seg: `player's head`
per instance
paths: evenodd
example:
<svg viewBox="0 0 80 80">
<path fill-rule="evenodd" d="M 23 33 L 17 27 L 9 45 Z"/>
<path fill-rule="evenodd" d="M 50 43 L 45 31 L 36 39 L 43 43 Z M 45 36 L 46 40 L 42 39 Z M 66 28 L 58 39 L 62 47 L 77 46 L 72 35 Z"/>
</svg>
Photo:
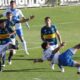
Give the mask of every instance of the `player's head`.
<svg viewBox="0 0 80 80">
<path fill-rule="evenodd" d="M 47 27 L 50 27 L 51 25 L 51 21 L 50 17 L 45 17 L 45 23 Z"/>
<path fill-rule="evenodd" d="M 0 29 L 4 29 L 5 27 L 5 19 L 0 19 Z"/>
<path fill-rule="evenodd" d="M 7 12 L 6 15 L 7 19 L 12 20 L 13 15 L 12 14 L 11 12 Z"/>
<path fill-rule="evenodd" d="M 41 46 L 44 50 L 48 48 L 49 47 L 49 43 L 47 42 L 43 42 L 41 45 Z"/>
<path fill-rule="evenodd" d="M 16 7 L 16 2 L 13 0 L 11 0 L 10 3 L 10 7 L 13 9 L 17 8 Z"/>
</svg>

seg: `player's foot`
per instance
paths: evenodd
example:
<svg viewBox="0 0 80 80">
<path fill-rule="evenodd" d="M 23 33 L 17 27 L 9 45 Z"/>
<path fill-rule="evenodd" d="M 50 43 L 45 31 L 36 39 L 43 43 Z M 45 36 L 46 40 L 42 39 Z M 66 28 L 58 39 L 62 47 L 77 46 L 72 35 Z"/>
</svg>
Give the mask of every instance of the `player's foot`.
<svg viewBox="0 0 80 80">
<path fill-rule="evenodd" d="M 5 64 L 2 64 L 2 67 L 5 67 Z"/>
<path fill-rule="evenodd" d="M 28 56 L 29 54 L 29 53 L 26 49 L 25 52 Z"/>
<path fill-rule="evenodd" d="M 3 72 L 3 69 L 1 69 L 0 72 Z"/>
<path fill-rule="evenodd" d="M 63 67 L 61 70 L 61 72 L 63 72 L 64 74 L 65 71 Z"/>
<path fill-rule="evenodd" d="M 9 61 L 8 64 L 11 65 L 12 63 L 12 61 Z"/>
<path fill-rule="evenodd" d="M 22 44 L 26 54 L 29 55 L 29 53 L 27 47 L 26 42 L 25 40 Z"/>
<path fill-rule="evenodd" d="M 77 74 L 80 74 L 80 72 L 77 72 Z"/>
<path fill-rule="evenodd" d="M 52 70 L 54 70 L 54 64 L 51 65 Z"/>
</svg>

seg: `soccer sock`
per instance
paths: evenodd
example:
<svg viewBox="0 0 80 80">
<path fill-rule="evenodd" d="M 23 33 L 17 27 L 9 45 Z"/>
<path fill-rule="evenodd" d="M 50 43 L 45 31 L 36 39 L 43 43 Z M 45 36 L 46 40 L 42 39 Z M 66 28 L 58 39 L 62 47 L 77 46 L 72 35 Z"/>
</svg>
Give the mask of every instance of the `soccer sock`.
<svg viewBox="0 0 80 80">
<path fill-rule="evenodd" d="M 22 43 L 24 50 L 28 50 L 27 49 L 26 41 L 23 41 Z"/>
<path fill-rule="evenodd" d="M 80 67 L 78 67 L 78 72 L 80 72 Z"/>
<path fill-rule="evenodd" d="M 29 55 L 26 43 L 26 41 L 25 42 L 24 40 L 22 44 L 24 49 L 27 55 L 28 54 Z"/>
<path fill-rule="evenodd" d="M 27 21 L 26 24 L 26 28 L 27 26 L 29 30 L 30 28 L 29 23 Z"/>
<path fill-rule="evenodd" d="M 8 58 L 9 63 L 11 61 L 13 54 L 13 52 L 11 50 Z"/>
<path fill-rule="evenodd" d="M 2 63 L 4 66 L 6 58 L 6 54 L 5 53 L 2 57 Z"/>
</svg>

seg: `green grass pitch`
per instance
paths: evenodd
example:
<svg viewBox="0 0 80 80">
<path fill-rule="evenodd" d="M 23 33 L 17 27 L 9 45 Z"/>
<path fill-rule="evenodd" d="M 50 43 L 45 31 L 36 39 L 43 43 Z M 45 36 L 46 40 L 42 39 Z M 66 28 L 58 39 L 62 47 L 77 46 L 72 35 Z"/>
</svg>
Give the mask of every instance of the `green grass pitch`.
<svg viewBox="0 0 80 80">
<path fill-rule="evenodd" d="M 35 19 L 28 23 L 30 23 L 30 30 L 28 30 L 25 26 L 25 24 L 23 24 L 24 37 L 27 42 L 30 54 L 28 57 L 24 52 L 25 51 L 19 50 L 18 50 L 16 55 L 14 55 L 12 63 L 12 65 L 8 65 L 8 61 L 6 59 L 6 65 L 4 69 L 4 72 L 0 72 L 0 80 L 11 80 L 9 79 L 14 80 L 80 80 L 80 75 L 78 75 L 76 74 L 77 70 L 76 68 L 66 67 L 65 68 L 66 73 L 65 71 L 65 73 L 61 73 L 57 65 L 55 65 L 55 71 L 51 70 L 50 65 L 50 63 L 46 61 L 43 63 L 38 63 L 34 64 L 32 60 L 32 59 L 36 58 L 40 58 L 42 55 L 41 51 L 42 52 L 41 48 L 39 48 L 41 43 L 40 34 L 40 30 L 41 28 L 44 24 L 44 17 L 46 16 L 50 16 L 52 20 L 52 23 L 56 25 L 58 29 L 61 34 L 62 38 L 62 40 L 66 42 L 66 44 L 65 48 L 62 49 L 61 52 L 74 45 L 78 43 L 80 43 L 80 6 L 65 6 L 61 7 L 56 7 L 50 8 L 52 7 L 42 8 L 26 8 L 22 9 L 23 14 L 24 12 L 25 17 L 29 17 L 31 15 L 35 15 Z M 79 61 L 80 59 L 80 52 L 78 52 L 74 57 L 75 60 Z M 4 12 L 0 10 L 0 13 Z M 21 47 L 21 44 L 20 45 Z M 7 54 L 8 56 L 8 53 Z"/>
</svg>

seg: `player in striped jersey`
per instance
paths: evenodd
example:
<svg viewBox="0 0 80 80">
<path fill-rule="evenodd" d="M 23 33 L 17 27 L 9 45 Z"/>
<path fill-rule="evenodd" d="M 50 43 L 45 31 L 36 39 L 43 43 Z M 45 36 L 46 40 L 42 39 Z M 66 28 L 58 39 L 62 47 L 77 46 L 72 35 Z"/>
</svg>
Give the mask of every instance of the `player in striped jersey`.
<svg viewBox="0 0 80 80">
<path fill-rule="evenodd" d="M 1 16 L 0 14 L 0 18 L 2 16 L 6 16 L 7 11 L 8 12 L 11 12 L 13 14 L 13 18 L 17 20 L 24 19 L 25 19 L 23 14 L 21 10 L 16 8 L 16 2 L 12 0 L 11 0 L 10 5 L 10 6 Z M 27 55 L 28 54 L 29 56 L 29 53 L 27 49 L 26 41 L 24 40 L 22 27 L 21 24 L 22 23 L 18 23 L 14 26 L 16 26 L 16 32 L 19 38 L 22 43 L 22 45 Z M 28 23 L 27 22 L 27 24 L 28 24 Z M 15 42 L 15 41 L 14 40 L 14 42 Z"/>
<path fill-rule="evenodd" d="M 50 17 L 45 17 L 45 27 L 44 25 L 41 29 L 41 38 L 43 42 L 48 42 L 50 45 L 51 50 L 53 50 L 58 47 L 58 40 L 61 45 L 62 42 L 61 37 L 59 32 L 55 26 L 56 25 L 52 25 Z M 54 65 L 53 64 L 52 69 L 54 69 Z"/>
<path fill-rule="evenodd" d="M 11 12 L 7 12 L 6 15 L 7 19 L 5 19 L 4 23 L 5 21 L 5 25 L 9 33 L 11 32 L 11 30 L 15 31 L 15 24 L 20 23 L 22 23 L 30 20 L 34 18 L 34 16 L 29 16 L 31 17 L 23 20 L 17 20 L 13 18 L 11 17 L 13 17 Z M 10 66 L 12 62 L 13 50 L 10 50 L 10 53 L 8 59 Z M 10 37 L 12 42 L 13 45 L 13 41 L 15 37 L 15 34 Z M 4 66 L 5 64 L 5 54 L 3 58 Z"/>
<path fill-rule="evenodd" d="M 9 28 L 11 32 L 9 33 L 7 28 L 6 27 L 5 22 L 4 24 L 5 20 L 3 19 L 1 20 L 0 21 L 0 72 L 2 70 L 1 63 L 1 59 L 5 54 L 7 49 L 17 49 L 17 47 L 11 44 L 11 40 L 10 37 L 16 33 L 10 28 Z M 2 62 L 2 64 L 3 64 L 3 63 Z"/>
</svg>

